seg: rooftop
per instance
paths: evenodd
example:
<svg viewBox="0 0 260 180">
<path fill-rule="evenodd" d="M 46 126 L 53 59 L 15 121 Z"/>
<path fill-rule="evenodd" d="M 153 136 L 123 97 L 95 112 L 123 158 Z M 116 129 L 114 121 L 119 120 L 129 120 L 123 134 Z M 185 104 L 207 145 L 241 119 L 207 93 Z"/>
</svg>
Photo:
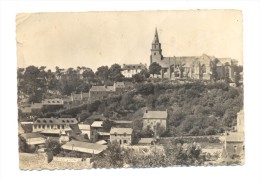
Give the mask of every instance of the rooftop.
<svg viewBox="0 0 260 180">
<path fill-rule="evenodd" d="M 118 128 L 112 127 L 110 131 L 110 134 L 115 134 L 113 133 L 122 134 L 126 134 L 124 133 L 128 134 L 132 134 L 133 130 L 132 128 Z"/>
<path fill-rule="evenodd" d="M 103 122 L 101 121 L 94 121 L 91 125 L 91 127 L 97 127 L 95 128 L 100 127 L 104 127 L 102 126 Z"/>
<path fill-rule="evenodd" d="M 243 142 L 244 140 L 244 133 L 234 132 L 233 133 L 229 133 L 229 135 L 227 135 L 226 140 L 228 142 Z"/>
<path fill-rule="evenodd" d="M 77 124 L 78 122 L 76 118 L 37 118 L 34 122 L 34 124 L 65 124 L 63 125 L 68 124 Z"/>
<path fill-rule="evenodd" d="M 151 119 L 149 118 L 162 119 L 166 119 L 167 117 L 167 111 L 147 111 L 149 112 L 145 112 L 143 116 L 143 118 L 148 119 L 148 118 Z"/>
<path fill-rule="evenodd" d="M 144 64 L 140 63 L 141 64 L 123 64 L 123 70 L 138 69 L 146 69 L 146 66 Z"/>
<path fill-rule="evenodd" d="M 105 150 L 107 147 L 108 146 L 99 144 L 84 142 L 76 141 L 72 140 L 73 141 L 68 142 L 62 146 L 63 149 L 68 150 L 72 150 L 76 151 L 81 152 L 92 154 L 98 154 Z"/>
<path fill-rule="evenodd" d="M 114 86 L 92 86 L 90 90 L 91 91 L 98 91 L 105 92 L 110 91 L 114 91 Z"/>
<path fill-rule="evenodd" d="M 35 132 L 31 133 L 27 133 L 21 134 L 22 137 L 26 139 L 39 138 L 44 138 L 46 137 L 38 133 L 33 133 Z"/>
</svg>

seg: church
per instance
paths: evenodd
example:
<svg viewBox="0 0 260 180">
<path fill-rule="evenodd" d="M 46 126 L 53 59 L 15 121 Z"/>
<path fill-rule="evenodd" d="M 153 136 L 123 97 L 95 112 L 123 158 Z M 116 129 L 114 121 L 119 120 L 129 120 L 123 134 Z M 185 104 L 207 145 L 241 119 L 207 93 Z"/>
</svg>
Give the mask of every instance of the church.
<svg viewBox="0 0 260 180">
<path fill-rule="evenodd" d="M 154 62 L 158 63 L 161 67 L 161 71 L 160 75 L 155 76 L 159 78 L 176 79 L 191 79 L 212 80 L 212 70 L 215 66 L 219 79 L 224 79 L 227 73 L 231 81 L 235 80 L 234 79 L 234 66 L 238 64 L 238 61 L 230 58 L 218 58 L 204 54 L 200 56 L 194 56 L 168 57 L 164 57 L 162 53 L 161 42 L 160 44 L 158 33 L 156 27 L 154 38 L 152 44 L 150 59 L 150 64 L 154 63 Z"/>
</svg>

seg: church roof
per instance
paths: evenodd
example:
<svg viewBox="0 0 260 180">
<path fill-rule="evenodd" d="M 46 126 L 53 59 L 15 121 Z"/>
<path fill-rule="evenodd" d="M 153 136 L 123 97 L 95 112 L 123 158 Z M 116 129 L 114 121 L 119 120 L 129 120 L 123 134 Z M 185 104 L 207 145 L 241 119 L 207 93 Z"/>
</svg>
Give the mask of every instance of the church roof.
<svg viewBox="0 0 260 180">
<path fill-rule="evenodd" d="M 153 43 L 159 43 L 159 39 L 157 29 L 156 27 L 155 32 Z"/>
</svg>

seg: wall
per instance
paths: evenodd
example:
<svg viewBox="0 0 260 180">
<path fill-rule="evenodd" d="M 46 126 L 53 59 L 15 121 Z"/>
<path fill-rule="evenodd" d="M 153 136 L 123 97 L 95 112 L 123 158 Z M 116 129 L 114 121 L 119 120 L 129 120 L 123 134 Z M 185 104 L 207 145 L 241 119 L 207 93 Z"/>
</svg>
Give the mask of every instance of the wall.
<svg viewBox="0 0 260 180">
<path fill-rule="evenodd" d="M 121 139 L 121 144 L 124 144 L 124 140 L 125 140 L 128 142 L 125 144 L 130 145 L 132 142 L 132 135 L 128 135 L 124 136 L 123 134 L 118 134 L 115 136 L 114 134 L 110 134 L 110 141 L 112 142 L 113 141 L 117 141 L 119 144 Z"/>
<path fill-rule="evenodd" d="M 163 127 L 166 129 L 167 128 L 166 119 L 144 119 L 143 122 L 143 129 L 147 129 L 148 126 L 150 126 L 151 130 L 155 130 L 155 128 L 157 125 L 158 122 L 162 128 Z"/>
</svg>

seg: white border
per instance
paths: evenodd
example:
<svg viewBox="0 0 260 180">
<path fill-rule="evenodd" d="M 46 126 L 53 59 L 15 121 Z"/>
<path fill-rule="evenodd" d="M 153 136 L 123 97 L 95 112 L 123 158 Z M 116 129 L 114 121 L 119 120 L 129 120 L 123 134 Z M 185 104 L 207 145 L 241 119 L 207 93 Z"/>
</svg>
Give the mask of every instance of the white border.
<svg viewBox="0 0 260 180">
<path fill-rule="evenodd" d="M 1 8 L 0 24 L 1 32 L 1 53 L 0 75 L 1 79 L 1 95 L 0 99 L 1 107 L 0 111 L 1 155 L 0 159 L 1 167 L 0 172 L 1 180 L 8 179 L 35 179 L 39 180 L 44 179 L 73 179 L 77 178 L 84 179 L 134 179 L 145 178 L 149 179 L 168 178 L 172 179 L 176 178 L 187 179 L 209 179 L 213 180 L 228 179 L 260 179 L 259 174 L 259 141 L 259 108 L 259 38 L 259 2 L 233 1 L 223 2 L 225 1 L 178 1 L 174 2 L 166 1 L 88 1 L 15 1 L 1 1 Z M 246 140 L 246 165 L 238 167 L 203 167 L 181 168 L 132 169 L 109 170 L 55 171 L 20 171 L 18 161 L 18 150 L 16 130 L 17 126 L 16 103 L 16 54 L 15 31 L 15 17 L 16 13 L 27 12 L 55 12 L 60 11 L 64 12 L 81 11 L 92 11 L 105 10 L 109 11 L 116 10 L 157 10 L 159 9 L 163 10 L 184 9 L 240 9 L 243 11 L 244 29 L 244 44 L 245 96 Z"/>
</svg>

